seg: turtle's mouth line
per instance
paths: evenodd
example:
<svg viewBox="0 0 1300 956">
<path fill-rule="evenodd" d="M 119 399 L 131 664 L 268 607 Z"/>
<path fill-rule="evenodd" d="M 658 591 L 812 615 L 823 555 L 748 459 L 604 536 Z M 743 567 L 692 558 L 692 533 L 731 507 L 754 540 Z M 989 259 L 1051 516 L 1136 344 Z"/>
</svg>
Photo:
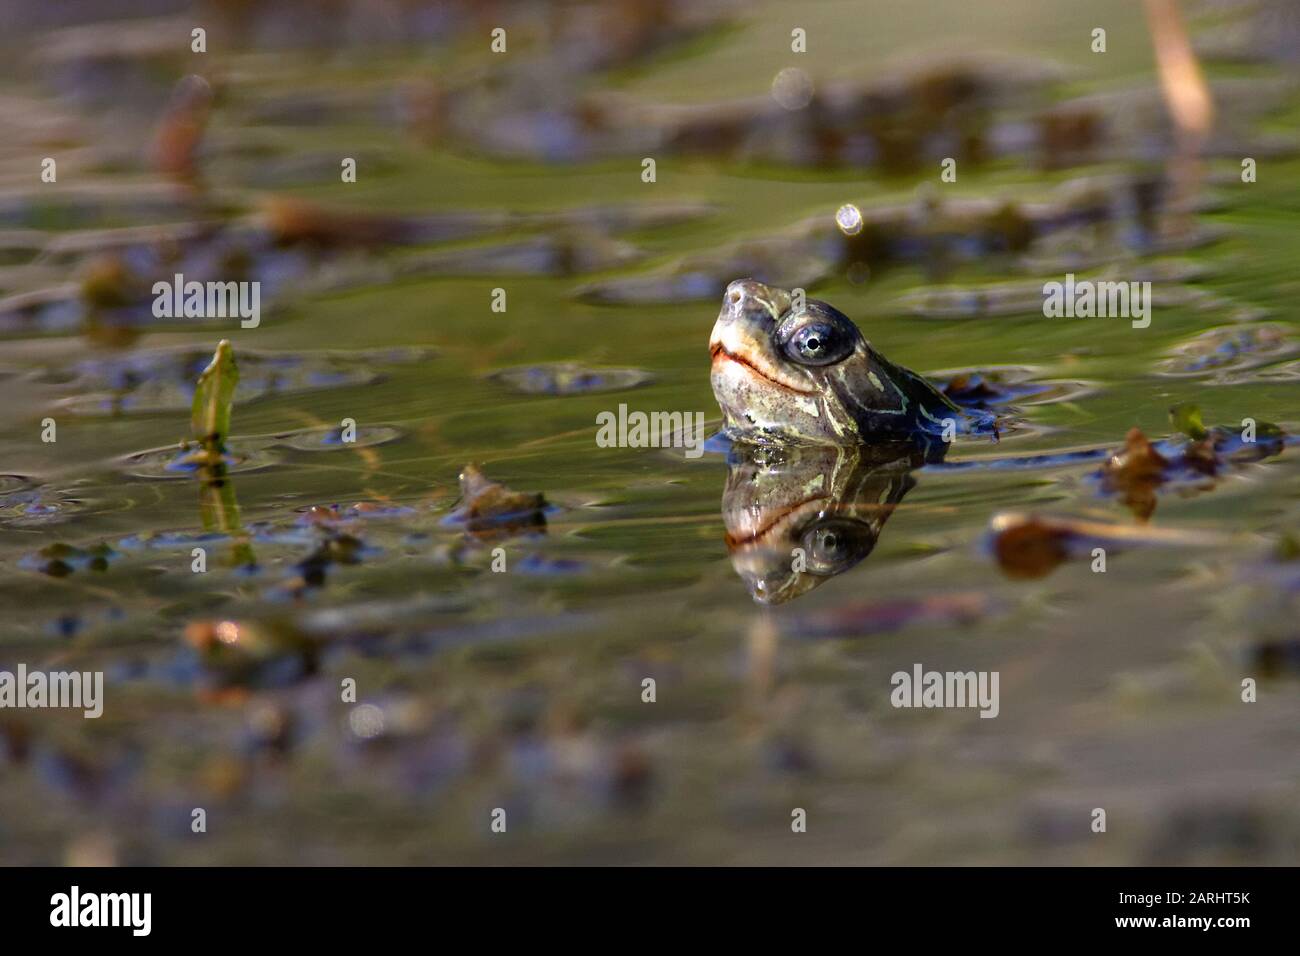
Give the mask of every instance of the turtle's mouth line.
<svg viewBox="0 0 1300 956">
<path fill-rule="evenodd" d="M 745 367 L 764 380 L 776 386 L 792 393 L 804 395 L 817 395 L 814 390 L 798 388 L 779 381 L 766 373 L 752 362 L 742 356 L 737 355 L 731 352 L 719 342 L 711 346 L 710 352 L 714 365 L 720 359 L 728 360 Z"/>
<path fill-rule="evenodd" d="M 750 535 L 738 535 L 726 534 L 725 541 L 729 552 L 733 551 L 738 548 L 750 545 L 766 537 L 774 528 L 792 515 L 805 509 L 811 504 L 829 501 L 830 497 L 823 495 L 809 497 L 777 512 L 760 528 Z"/>
</svg>

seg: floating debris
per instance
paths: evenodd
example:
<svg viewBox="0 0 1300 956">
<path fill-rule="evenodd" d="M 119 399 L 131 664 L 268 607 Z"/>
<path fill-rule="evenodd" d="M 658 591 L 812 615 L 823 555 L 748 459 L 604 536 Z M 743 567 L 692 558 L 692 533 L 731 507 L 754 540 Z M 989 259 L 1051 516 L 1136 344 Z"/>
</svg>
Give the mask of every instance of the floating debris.
<svg viewBox="0 0 1300 956">
<path fill-rule="evenodd" d="M 317 451 L 341 450 L 370 447 L 393 442 L 401 438 L 402 432 L 395 427 L 383 425 L 357 425 L 348 427 L 333 426 L 276 434 L 272 440 L 286 447 L 302 451 Z"/>
<path fill-rule="evenodd" d="M 573 362 L 563 362 L 501 369 L 488 375 L 489 380 L 496 381 L 522 393 L 562 396 L 623 390 L 638 387 L 653 382 L 653 376 L 644 370 L 632 368 L 607 368 L 587 367 Z"/>
<path fill-rule="evenodd" d="M 1263 641 L 1250 646 L 1248 656 L 1249 665 L 1257 670 L 1265 677 L 1274 678 L 1287 676 L 1294 677 L 1300 674 L 1300 638 L 1287 640 Z"/>
<path fill-rule="evenodd" d="M 435 113 L 439 130 L 488 154 L 545 161 L 578 161 L 607 156 L 637 154 L 709 156 L 743 162 L 762 162 L 824 167 L 848 165 L 901 173 L 950 155 L 966 163 L 988 159 L 993 145 L 1005 141 L 990 121 L 990 110 L 1024 103 L 1045 104 L 1047 89 L 1059 72 L 1043 63 L 1005 58 L 969 59 L 958 62 L 918 62 L 894 71 L 887 78 L 833 82 L 817 88 L 810 77 L 792 69 L 779 73 L 769 94 L 740 99 L 688 104 L 642 102 L 626 95 L 584 95 L 577 84 L 567 80 L 573 71 L 519 70 L 510 82 L 487 85 L 475 77 L 472 83 L 439 92 Z"/>
<path fill-rule="evenodd" d="M 397 275 L 403 277 L 429 276 L 500 275 L 573 276 L 629 265 L 643 259 L 643 254 L 635 245 L 587 230 L 569 230 L 539 236 L 448 250 L 443 249 L 409 254 L 398 260 L 394 267 Z"/>
<path fill-rule="evenodd" d="M 892 264 L 915 263 L 932 273 L 942 273 L 954 264 L 999 255 L 1013 257 L 1034 252 L 1041 244 L 1071 236 L 1109 236 L 1113 252 L 1149 254 L 1167 252 L 1172 241 L 1160 235 L 1160 218 L 1171 189 L 1159 175 L 1117 174 L 1062 182 L 1043 202 L 1025 202 L 996 198 L 946 198 L 931 190 L 921 190 L 915 202 L 878 205 L 844 204 L 835 215 L 806 219 L 765 238 L 743 240 L 682 258 L 659 271 L 597 280 L 576 289 L 577 298 L 599 304 L 645 304 L 696 300 L 719 296 L 736 275 L 750 276 L 771 286 L 808 289 L 835 276 L 854 278 Z M 911 311 L 940 318 L 1031 312 L 1042 316 L 1042 283 L 1022 281 L 962 289 L 929 289 L 903 298 L 899 304 Z M 1162 303 L 1178 293 L 1162 290 Z M 1218 237 L 1198 234 L 1198 243 Z"/>
<path fill-rule="evenodd" d="M 306 246 L 318 249 L 328 249 L 426 243 L 460 238 L 503 225 L 506 220 L 482 214 L 420 216 L 381 215 L 327 207 L 297 198 L 274 196 L 261 200 L 262 222 L 273 241 L 282 246 Z"/>
<path fill-rule="evenodd" d="M 589 283 L 575 290 L 575 296 L 582 301 L 606 305 L 638 305 L 700 300 L 720 297 L 730 282 L 738 275 L 751 276 L 770 285 L 786 288 L 810 288 L 831 276 L 835 270 L 834 250 L 819 249 L 816 243 L 797 236 L 782 236 L 740 242 L 717 250 L 683 258 L 666 269 L 647 273 L 614 277 Z"/>
<path fill-rule="evenodd" d="M 961 319 L 1019 315 L 1041 316 L 1044 298 L 1041 283 L 1019 281 L 961 287 L 929 287 L 907 293 L 895 300 L 896 307 L 918 317 L 930 319 Z"/>
<path fill-rule="evenodd" d="M 1102 467 L 1100 474 L 1103 489 L 1109 493 L 1121 495 L 1123 503 L 1132 510 L 1140 520 L 1147 520 L 1155 510 L 1155 489 L 1165 482 L 1171 462 L 1160 454 L 1139 428 L 1133 427 L 1127 434 L 1123 448 L 1111 456 Z M 1205 474 L 1205 467 L 1213 468 L 1213 460 L 1195 459 L 1198 474 Z"/>
<path fill-rule="evenodd" d="M 201 76 L 190 75 L 178 82 L 166 111 L 157 128 L 152 146 L 152 160 L 159 172 L 179 183 L 186 185 L 197 185 L 200 179 L 199 152 L 207 126 L 214 97 L 208 81 Z"/>
<path fill-rule="evenodd" d="M 1094 549 L 1101 548 L 1108 554 L 1136 547 L 1167 546 L 1209 549 L 1224 544 L 1224 537 L 1213 533 L 1128 526 L 1080 519 L 1016 513 L 1004 513 L 995 516 L 990 523 L 991 551 L 1002 569 L 1010 578 L 1031 579 L 1044 577 L 1065 561 L 1087 557 L 1095 559 Z"/>
<path fill-rule="evenodd" d="M 384 501 L 361 501 L 346 507 L 341 507 L 337 504 L 325 506 L 313 505 L 302 512 L 300 522 L 309 526 L 326 525 L 334 526 L 360 520 L 394 518 L 406 518 L 418 513 L 416 508 Z"/>
<path fill-rule="evenodd" d="M 541 493 L 524 493 L 516 492 L 488 479 L 477 465 L 471 463 L 465 466 L 459 478 L 462 498 L 459 506 L 444 520 L 450 523 L 463 525 L 468 533 L 514 533 L 522 531 L 545 529 L 547 504 Z"/>
<path fill-rule="evenodd" d="M 950 370 L 928 373 L 926 377 L 933 381 L 949 399 L 966 408 L 985 409 L 1000 409 L 1018 404 L 1029 405 L 1040 405 L 1077 400 L 1095 391 L 1095 387 L 1083 382 L 1036 379 L 1037 369 L 1007 365 L 967 370 Z"/>
<path fill-rule="evenodd" d="M 1289 328 L 1279 323 L 1261 323 L 1229 326 L 1207 330 L 1170 350 L 1170 357 L 1160 362 L 1156 369 L 1162 374 L 1172 376 L 1190 376 L 1213 375 L 1215 383 L 1228 384 L 1243 380 L 1239 373 L 1294 356 L 1300 347 Z"/>
<path fill-rule="evenodd" d="M 18 566 L 58 578 L 66 577 L 79 570 L 85 570 L 101 572 L 107 570 L 111 561 L 119 555 L 111 547 L 102 543 L 86 550 L 60 542 L 43 547 L 35 553 L 19 560 Z"/>
<path fill-rule="evenodd" d="M 335 565 L 354 565 L 360 563 L 363 554 L 372 550 L 359 537 L 334 529 L 327 529 L 320 542 L 313 552 L 295 565 L 301 579 L 285 586 L 289 591 L 300 594 L 304 588 L 317 588 L 324 585 L 327 571 Z"/>
<path fill-rule="evenodd" d="M 184 639 L 196 654 L 201 671 L 201 683 L 204 691 L 223 700 L 229 691 L 259 689 L 288 686 L 316 672 L 319 650 L 317 642 L 288 622 L 279 620 L 226 620 L 195 620 L 185 627 Z"/>
<path fill-rule="evenodd" d="M 1113 453 L 1094 476 L 1104 493 L 1118 495 L 1140 520 L 1147 520 L 1155 510 L 1157 489 L 1170 485 L 1184 491 L 1212 487 L 1216 478 L 1229 468 L 1280 454 L 1285 444 L 1285 435 L 1278 426 L 1266 422 L 1246 423 L 1239 429 L 1217 426 L 1208 429 L 1202 424 L 1199 407 L 1184 404 L 1170 410 L 1174 425 L 1187 435 L 1188 441 L 1151 442 L 1139 428 L 1133 427 L 1126 436 L 1124 447 Z"/>
<path fill-rule="evenodd" d="M 82 510 L 85 504 L 68 492 L 44 486 L 26 490 L 6 492 L 0 486 L 0 523 L 14 527 L 36 527 L 64 520 Z"/>
</svg>

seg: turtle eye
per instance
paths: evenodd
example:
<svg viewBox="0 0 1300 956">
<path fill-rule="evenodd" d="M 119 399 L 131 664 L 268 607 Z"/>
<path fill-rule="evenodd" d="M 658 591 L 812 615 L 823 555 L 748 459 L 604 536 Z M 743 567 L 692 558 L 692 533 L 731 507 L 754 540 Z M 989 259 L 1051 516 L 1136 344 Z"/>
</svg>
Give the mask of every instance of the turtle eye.
<svg viewBox="0 0 1300 956">
<path fill-rule="evenodd" d="M 853 338 L 833 323 L 820 319 L 811 319 L 795 323 L 781 330 L 782 346 L 786 355 L 793 361 L 806 365 L 823 366 L 841 361 L 853 351 Z"/>
</svg>

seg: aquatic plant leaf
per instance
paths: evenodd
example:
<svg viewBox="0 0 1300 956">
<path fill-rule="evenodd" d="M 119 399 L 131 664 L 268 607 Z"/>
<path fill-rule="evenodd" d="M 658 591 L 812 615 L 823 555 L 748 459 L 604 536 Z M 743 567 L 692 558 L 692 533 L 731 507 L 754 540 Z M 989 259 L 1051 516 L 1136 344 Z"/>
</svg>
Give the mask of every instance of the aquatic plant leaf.
<svg viewBox="0 0 1300 956">
<path fill-rule="evenodd" d="M 195 391 L 192 407 L 192 437 L 203 444 L 209 451 L 221 451 L 230 432 L 231 408 L 239 376 L 233 350 L 229 341 L 224 339 L 219 342 L 211 362 L 199 377 Z"/>
<path fill-rule="evenodd" d="M 1204 440 L 1208 433 L 1203 423 L 1201 410 L 1198 405 L 1191 403 L 1183 403 L 1170 409 L 1171 422 L 1179 431 L 1196 441 Z"/>
</svg>

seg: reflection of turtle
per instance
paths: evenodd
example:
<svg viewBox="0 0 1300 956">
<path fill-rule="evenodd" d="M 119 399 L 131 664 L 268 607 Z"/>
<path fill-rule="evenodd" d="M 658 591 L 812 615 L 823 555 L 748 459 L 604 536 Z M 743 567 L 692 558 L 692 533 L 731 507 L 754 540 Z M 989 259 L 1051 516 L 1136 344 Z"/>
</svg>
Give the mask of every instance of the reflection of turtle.
<svg viewBox="0 0 1300 956">
<path fill-rule="evenodd" d="M 758 603 L 779 604 L 799 596 L 857 564 L 870 553 L 892 509 L 915 483 L 909 472 L 922 463 L 922 454 L 909 444 L 870 447 L 794 446 L 783 449 L 737 444 L 732 447 L 722 506 L 732 564 Z"/>
</svg>

